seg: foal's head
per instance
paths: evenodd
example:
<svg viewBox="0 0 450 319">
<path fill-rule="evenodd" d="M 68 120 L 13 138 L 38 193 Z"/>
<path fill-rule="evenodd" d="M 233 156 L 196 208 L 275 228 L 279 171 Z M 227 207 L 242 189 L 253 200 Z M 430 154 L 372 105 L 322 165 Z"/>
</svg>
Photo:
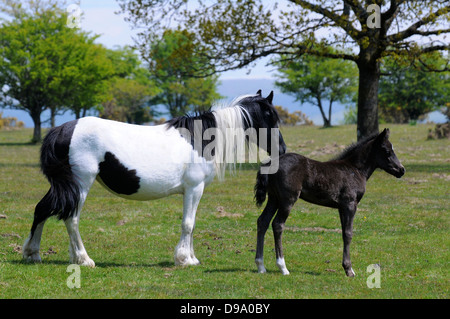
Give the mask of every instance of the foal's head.
<svg viewBox="0 0 450 319">
<path fill-rule="evenodd" d="M 278 114 L 275 108 L 272 104 L 273 96 L 273 90 L 265 99 L 261 94 L 261 90 L 260 90 L 254 95 L 245 97 L 237 103 L 247 112 L 249 122 L 245 124 L 245 129 L 252 127 L 256 129 L 257 133 L 257 144 L 265 150 L 271 155 L 272 147 L 272 143 L 276 143 L 278 145 L 273 145 L 274 149 L 278 149 L 278 154 L 280 155 L 285 153 L 287 148 L 282 135 L 280 131 L 278 130 L 278 135 L 274 135 L 276 131 L 271 129 L 278 129 L 279 118 Z M 267 134 L 260 134 L 264 132 L 259 129 L 267 129 Z"/>
<path fill-rule="evenodd" d="M 375 160 L 377 167 L 382 169 L 388 173 L 398 178 L 402 177 L 405 173 L 405 167 L 401 164 L 394 151 L 392 144 L 388 139 L 390 134 L 389 129 L 384 129 L 376 138 L 373 145 L 372 150 Z"/>
</svg>

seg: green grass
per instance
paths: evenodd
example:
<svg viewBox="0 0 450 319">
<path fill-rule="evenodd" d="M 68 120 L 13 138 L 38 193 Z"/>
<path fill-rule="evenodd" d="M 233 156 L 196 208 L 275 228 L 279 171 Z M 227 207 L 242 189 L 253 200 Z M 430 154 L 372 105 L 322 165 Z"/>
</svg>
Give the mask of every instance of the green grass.
<svg viewBox="0 0 450 319">
<path fill-rule="evenodd" d="M 81 289 L 67 288 L 68 237 L 64 224 L 52 218 L 45 225 L 41 247 L 42 264 L 25 264 L 18 249 L 27 236 L 32 222 L 34 207 L 48 189 L 48 182 L 38 169 L 39 146 L 27 144 L 31 137 L 31 130 L 0 131 L 0 214 L 7 218 L 0 218 L 0 298 L 449 298 L 449 268 L 450 144 L 448 140 L 426 140 L 428 126 L 389 125 L 396 153 L 406 168 L 406 175 L 401 180 L 377 170 L 368 182 L 366 194 L 359 206 L 354 223 L 354 234 L 351 251 L 356 278 L 346 278 L 341 266 L 342 248 L 341 234 L 335 231 L 340 225 L 337 211 L 298 201 L 287 221 L 284 239 L 285 258 L 291 276 L 281 276 L 275 263 L 273 238 L 271 228 L 266 234 L 265 262 L 268 273 L 258 275 L 254 261 L 256 238 L 256 221 L 261 211 L 254 206 L 252 192 L 256 174 L 256 165 L 247 165 L 234 176 L 228 176 L 224 182 L 216 181 L 206 189 L 198 210 L 194 239 L 196 255 L 203 264 L 193 267 L 176 267 L 173 263 L 173 250 L 179 240 L 182 214 L 182 196 L 173 196 L 156 201 L 142 202 L 127 201 L 113 196 L 96 183 L 88 197 L 81 220 L 80 232 L 89 255 L 96 263 L 96 269 L 81 268 Z M 282 129 L 289 150 L 324 161 L 355 140 L 355 126 L 340 126 L 328 129 L 313 127 L 287 127 Z M 371 264 L 381 264 L 381 289 L 369 289 L 365 283 L 369 274 L 365 269 Z M 223 206 L 226 212 L 243 215 L 218 217 L 217 206 Z"/>
</svg>

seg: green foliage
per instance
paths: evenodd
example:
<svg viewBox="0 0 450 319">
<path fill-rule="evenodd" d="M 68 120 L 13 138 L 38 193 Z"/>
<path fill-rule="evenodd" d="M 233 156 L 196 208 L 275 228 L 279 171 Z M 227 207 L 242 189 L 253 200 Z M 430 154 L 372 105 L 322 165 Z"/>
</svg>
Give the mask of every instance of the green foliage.
<svg viewBox="0 0 450 319">
<path fill-rule="evenodd" d="M 386 122 L 395 123 L 407 123 L 410 121 L 416 121 L 422 117 L 427 113 L 443 108 L 450 100 L 450 72 L 431 72 L 422 65 L 415 68 L 410 66 L 406 62 L 391 58 L 385 58 L 383 66 L 387 74 L 381 78 L 380 83 L 379 101 L 380 115 Z M 437 68 L 442 70 L 447 62 L 440 54 L 434 52 L 423 59 L 427 65 L 432 64 Z"/>
<path fill-rule="evenodd" d="M 3 113 L 1 111 L 0 113 L 0 130 L 6 128 L 4 129 L 16 128 L 20 128 L 24 127 L 24 123 L 22 121 L 18 121 L 16 117 L 3 117 Z"/>
<path fill-rule="evenodd" d="M 351 62 L 312 56 L 303 56 L 297 59 L 282 63 L 277 63 L 280 81 L 275 83 L 283 92 L 288 93 L 296 97 L 296 100 L 302 103 L 307 102 L 317 106 L 320 110 L 324 123 L 324 127 L 331 127 L 331 122 L 332 106 L 333 102 L 346 103 L 353 99 L 357 89 L 356 78 L 357 80 L 357 70 L 355 65 Z M 326 116 L 324 102 L 328 101 L 328 114 Z"/>
<path fill-rule="evenodd" d="M 190 111 L 199 111 L 209 109 L 215 100 L 219 99 L 220 97 L 216 90 L 218 76 L 211 76 L 204 78 L 194 78 L 192 76 L 196 69 L 200 68 L 204 65 L 204 61 L 194 52 L 193 34 L 186 31 L 172 30 L 167 30 L 160 40 L 156 40 L 152 43 L 150 53 L 148 58 L 150 69 L 151 78 L 161 91 L 156 97 L 152 99 L 152 104 L 161 104 L 165 106 L 172 117 L 183 115 Z"/>
<path fill-rule="evenodd" d="M 100 102 L 107 87 L 106 79 L 111 75 L 112 67 L 110 62 L 106 57 L 106 52 L 104 48 L 94 43 L 95 38 L 86 33 L 74 28 L 67 27 L 67 14 L 57 6 L 57 2 L 34 1 L 28 0 L 29 10 L 22 6 L 9 1 L 4 1 L 9 11 L 3 9 L 15 17 L 10 21 L 4 21 L 0 28 L 0 83 L 2 83 L 2 103 L 7 106 L 24 110 L 28 112 L 32 118 L 35 125 L 33 141 L 37 143 L 41 138 L 41 122 L 40 115 L 46 108 L 50 108 L 53 115 L 63 108 L 70 108 L 78 117 L 85 111 Z"/>
<path fill-rule="evenodd" d="M 113 75 L 108 84 L 109 86 L 107 96 L 97 108 L 100 117 L 134 124 L 142 124 L 151 121 L 156 112 L 150 108 L 149 103 L 152 96 L 159 92 L 155 85 L 150 79 L 149 70 L 145 68 L 134 50 L 129 47 L 118 48 L 112 50 L 108 50 L 107 54 L 114 68 Z"/>
<path fill-rule="evenodd" d="M 305 114 L 300 111 L 294 111 L 293 113 L 289 113 L 288 109 L 284 108 L 281 106 L 275 106 L 276 109 L 279 117 L 281 125 L 287 126 L 304 125 L 313 125 L 313 123 Z"/>
</svg>

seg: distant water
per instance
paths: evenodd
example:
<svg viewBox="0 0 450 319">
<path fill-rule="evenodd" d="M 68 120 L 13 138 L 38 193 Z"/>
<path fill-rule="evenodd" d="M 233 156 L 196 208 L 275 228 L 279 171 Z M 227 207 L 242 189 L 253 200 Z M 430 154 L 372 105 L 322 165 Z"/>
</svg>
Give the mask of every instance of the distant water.
<svg viewBox="0 0 450 319">
<path fill-rule="evenodd" d="M 221 80 L 218 89 L 219 94 L 223 96 L 225 102 L 230 102 L 236 97 L 246 94 L 254 94 L 261 88 L 263 96 L 267 96 L 272 89 L 274 92 L 274 105 L 279 105 L 288 109 L 290 113 L 299 110 L 305 114 L 317 125 L 322 125 L 323 121 L 318 107 L 310 104 L 302 104 L 292 96 L 282 93 L 274 84 L 274 80 L 268 79 L 228 79 Z M 18 110 L 0 109 L 4 117 L 15 117 L 25 123 L 25 127 L 33 127 L 33 121 L 27 112 Z M 332 118 L 332 125 L 339 125 L 344 119 L 345 106 L 337 102 L 333 103 Z M 75 119 L 75 115 L 72 112 L 68 111 L 64 114 L 56 117 L 56 125 L 60 125 L 68 121 Z M 446 122 L 445 116 L 441 113 L 436 111 L 429 114 L 427 121 L 438 123 Z M 42 121 L 50 119 L 50 111 L 44 111 L 41 116 Z M 50 127 L 50 122 L 44 122 L 42 127 Z M 328 113 L 328 102 L 323 103 L 326 107 L 325 112 Z M 169 115 L 163 115 L 163 117 L 169 118 Z"/>
</svg>

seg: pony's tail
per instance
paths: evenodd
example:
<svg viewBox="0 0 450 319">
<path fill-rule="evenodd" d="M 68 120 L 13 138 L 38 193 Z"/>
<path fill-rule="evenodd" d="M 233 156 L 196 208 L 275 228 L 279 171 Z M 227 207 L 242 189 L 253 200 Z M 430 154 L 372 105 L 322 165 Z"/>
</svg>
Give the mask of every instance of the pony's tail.
<svg viewBox="0 0 450 319">
<path fill-rule="evenodd" d="M 73 173 L 69 161 L 69 147 L 73 132 L 77 121 L 75 120 L 51 129 L 44 139 L 41 148 L 40 162 L 42 171 L 50 183 L 50 189 L 37 205 L 35 209 L 34 218 L 31 233 L 33 234 L 38 224 L 51 216 L 57 216 L 57 218 L 65 220 L 74 215 L 77 210 L 80 199 L 80 185 Z"/>
<path fill-rule="evenodd" d="M 259 207 L 263 204 L 266 198 L 269 175 L 267 174 L 262 174 L 260 169 L 257 174 L 256 183 L 254 187 L 254 190 L 255 196 L 254 196 L 256 204 Z M 270 165 L 270 162 L 266 164 L 263 164 L 263 166 L 268 165 Z"/>
</svg>

